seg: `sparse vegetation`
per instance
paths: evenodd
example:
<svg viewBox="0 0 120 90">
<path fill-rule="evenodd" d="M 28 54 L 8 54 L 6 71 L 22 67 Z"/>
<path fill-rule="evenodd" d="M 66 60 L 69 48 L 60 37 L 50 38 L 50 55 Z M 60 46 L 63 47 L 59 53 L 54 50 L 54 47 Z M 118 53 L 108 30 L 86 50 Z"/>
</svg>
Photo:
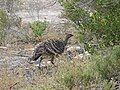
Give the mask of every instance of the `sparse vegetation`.
<svg viewBox="0 0 120 90">
<path fill-rule="evenodd" d="M 59 0 L 60 4 L 64 7 L 64 16 L 69 19 L 74 23 L 69 22 L 64 24 L 63 27 L 64 32 L 60 32 L 60 30 L 54 32 L 54 25 L 48 23 L 49 22 L 36 21 L 30 24 L 30 22 L 23 22 L 21 16 L 19 19 L 21 20 L 16 20 L 17 16 L 14 18 L 14 11 L 19 11 L 20 7 L 17 6 L 17 10 L 14 10 L 16 5 L 17 4 L 11 3 L 17 0 L 1 0 L 4 6 L 4 1 L 8 3 L 5 7 L 8 10 L 0 9 L 0 45 L 4 45 L 7 47 L 1 47 L 0 50 L 0 90 L 29 90 L 95 90 L 93 89 L 100 90 L 114 90 L 116 85 L 115 85 L 118 80 L 118 90 L 120 89 L 120 38 L 120 20 L 119 16 L 120 1 L 118 0 L 63 0 Z M 66 31 L 67 32 L 74 32 L 74 38 L 71 39 L 72 42 L 79 42 L 85 45 L 85 49 L 92 53 L 89 58 L 83 57 L 82 60 L 76 58 L 71 60 L 67 60 L 65 51 L 61 56 L 55 58 L 55 62 L 56 67 L 47 62 L 47 60 L 40 63 L 48 66 L 40 70 L 35 65 L 31 65 L 27 63 L 28 58 L 27 56 L 31 55 L 34 45 L 28 42 L 33 42 L 33 43 L 47 39 L 63 38 Z M 33 16 L 34 10 L 38 11 L 37 14 L 38 19 L 40 18 L 39 11 L 43 9 L 44 5 L 43 7 L 39 7 L 39 2 L 35 8 L 36 2 L 33 0 L 34 4 L 30 3 L 31 7 L 29 11 L 31 11 Z M 12 42 L 13 38 L 15 41 L 26 42 L 18 45 L 14 44 L 6 44 L 5 41 Z M 27 7 L 26 3 L 20 3 L 24 6 L 25 4 Z M 10 24 L 10 29 L 6 26 Z M 47 7 L 52 4 L 48 3 Z M 33 5 L 35 7 L 32 9 Z M 72 29 L 76 29 L 75 31 Z M 71 44 L 71 42 L 68 43 Z M 85 55 L 85 53 L 82 54 Z M 48 25 L 49 24 L 49 28 Z"/>
<path fill-rule="evenodd" d="M 39 38 L 39 36 L 40 38 L 47 27 L 47 24 L 49 24 L 45 21 L 46 22 L 37 21 L 33 22 L 30 26 L 30 27 L 33 31 L 34 36 Z"/>
<path fill-rule="evenodd" d="M 6 28 L 9 21 L 9 17 L 8 19 L 7 14 L 4 10 L 0 9 L 0 30 L 2 30 Z"/>
<path fill-rule="evenodd" d="M 14 69 L 14 73 L 10 72 L 12 71 L 9 72 L 3 69 L 3 73 L 1 77 L 4 82 L 3 81 L 0 83 L 6 87 L 1 86 L 3 88 L 8 87 L 10 83 L 9 84 L 6 82 L 11 82 L 11 86 L 18 82 L 20 82 L 16 85 L 11 88 L 17 88 L 15 89 L 21 88 L 32 89 L 32 90 L 36 89 L 47 90 L 54 90 L 58 89 L 67 90 L 77 90 L 81 87 L 83 90 L 97 88 L 105 90 L 113 90 L 116 77 L 120 78 L 120 74 L 119 76 L 120 70 L 120 46 L 114 46 L 113 48 L 107 49 L 103 51 L 100 51 L 98 55 L 92 55 L 90 59 L 85 59 L 82 61 L 77 60 L 69 61 L 64 58 L 67 56 L 63 55 L 54 62 L 57 64 L 57 67 L 53 67 L 50 65 L 49 64 L 47 69 L 43 69 L 43 71 L 36 69 L 38 68 L 33 65 L 32 67 L 30 64 L 29 69 L 17 67 L 17 69 Z M 8 81 L 11 80 L 11 77 L 14 77 L 14 81 Z M 26 66 L 28 67 L 27 64 Z M 9 77 L 7 76 L 10 75 Z M 7 66 L 6 68 L 8 68 Z M 112 81 L 111 79 L 112 77 Z"/>
<path fill-rule="evenodd" d="M 98 48 L 102 48 L 106 46 L 108 47 L 109 46 L 119 45 L 120 43 L 120 33 L 117 32 L 120 32 L 120 22 L 119 18 L 120 14 L 119 11 L 120 5 L 120 1 L 116 0 L 112 1 L 113 0 L 99 0 L 95 1 L 85 0 L 84 1 L 80 0 L 72 0 L 68 1 L 64 0 L 59 0 L 59 1 L 64 8 L 65 8 L 64 12 L 64 16 L 69 19 L 73 21 L 76 26 L 76 29 L 79 31 L 75 34 L 79 35 L 79 39 L 78 37 L 79 42 L 81 42 L 85 44 L 85 49 L 92 53 L 94 52 L 94 49 L 91 49 L 95 43 L 96 44 L 98 45 Z"/>
<path fill-rule="evenodd" d="M 9 17 L 8 19 L 7 14 L 4 10 L 0 9 L 0 45 L 4 44 L 5 39 L 6 35 L 6 32 L 5 27 L 6 29 L 8 22 L 9 24 Z"/>
</svg>

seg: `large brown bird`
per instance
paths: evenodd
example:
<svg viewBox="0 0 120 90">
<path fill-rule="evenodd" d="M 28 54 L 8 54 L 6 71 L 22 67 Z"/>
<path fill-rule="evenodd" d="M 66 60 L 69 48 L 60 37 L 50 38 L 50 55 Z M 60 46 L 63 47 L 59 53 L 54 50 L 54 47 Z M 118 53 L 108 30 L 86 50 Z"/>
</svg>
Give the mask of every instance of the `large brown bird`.
<svg viewBox="0 0 120 90">
<path fill-rule="evenodd" d="M 73 36 L 72 34 L 67 34 L 64 40 L 62 39 L 49 39 L 39 43 L 36 47 L 33 54 L 31 58 L 29 58 L 29 63 L 32 64 L 32 61 L 36 61 L 39 57 L 40 59 L 39 66 L 43 58 L 41 57 L 44 56 L 49 56 L 52 58 L 50 60 L 53 65 L 54 65 L 54 61 L 53 63 L 54 59 L 54 56 L 57 55 L 62 54 L 64 52 L 65 46 L 66 46 L 69 39 L 69 38 Z"/>
</svg>

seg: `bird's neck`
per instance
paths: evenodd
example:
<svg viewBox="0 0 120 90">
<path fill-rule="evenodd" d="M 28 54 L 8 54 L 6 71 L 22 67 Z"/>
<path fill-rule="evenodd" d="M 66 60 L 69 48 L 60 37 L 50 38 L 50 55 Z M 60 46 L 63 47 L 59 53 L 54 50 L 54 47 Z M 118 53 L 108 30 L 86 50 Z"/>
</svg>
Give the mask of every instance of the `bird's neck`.
<svg viewBox="0 0 120 90">
<path fill-rule="evenodd" d="M 66 46 L 68 41 L 70 37 L 66 37 L 64 41 L 64 45 Z"/>
</svg>

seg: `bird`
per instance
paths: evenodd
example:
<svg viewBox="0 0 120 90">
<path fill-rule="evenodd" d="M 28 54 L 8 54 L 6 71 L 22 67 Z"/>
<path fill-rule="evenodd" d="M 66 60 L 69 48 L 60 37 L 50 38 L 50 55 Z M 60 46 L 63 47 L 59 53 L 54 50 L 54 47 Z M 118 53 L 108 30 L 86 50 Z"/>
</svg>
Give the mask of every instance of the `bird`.
<svg viewBox="0 0 120 90">
<path fill-rule="evenodd" d="M 33 64 L 34 61 L 37 61 L 38 58 L 40 58 L 39 65 L 40 68 L 40 64 L 43 59 L 43 56 L 50 56 L 50 61 L 54 66 L 54 57 L 59 55 L 63 53 L 65 49 L 65 45 L 66 46 L 69 39 L 69 38 L 73 36 L 72 34 L 66 34 L 66 37 L 63 39 L 50 39 L 44 40 L 36 45 L 35 49 L 34 49 L 32 57 L 29 58 L 29 63 L 32 64 Z"/>
</svg>

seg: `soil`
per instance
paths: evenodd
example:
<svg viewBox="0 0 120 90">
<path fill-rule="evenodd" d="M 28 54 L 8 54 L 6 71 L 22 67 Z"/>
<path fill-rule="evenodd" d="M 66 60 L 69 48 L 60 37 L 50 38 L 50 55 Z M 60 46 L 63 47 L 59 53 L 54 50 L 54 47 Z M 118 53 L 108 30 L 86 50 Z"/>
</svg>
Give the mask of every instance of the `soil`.
<svg viewBox="0 0 120 90">
<path fill-rule="evenodd" d="M 16 45 L 12 44 L 14 45 L 8 45 L 5 47 L 1 47 L 0 50 L 0 90 L 25 90 L 28 86 L 39 87 L 43 85 L 49 84 L 51 77 L 51 69 L 47 70 L 49 71 L 42 72 L 42 75 L 40 69 L 39 71 L 37 66 L 31 65 L 27 62 L 28 58 L 29 57 L 31 56 L 34 46 L 32 45 L 24 44 Z M 61 30 L 61 25 L 67 21 L 65 18 L 60 18 L 61 14 L 63 8 L 57 3 L 55 3 L 55 4 L 51 6 L 40 10 L 39 14 L 40 16 L 39 20 L 42 21 L 44 21 L 45 20 L 50 22 L 53 26 L 55 30 Z M 22 18 L 22 22 L 32 22 L 36 20 L 36 16 L 35 12 L 33 12 L 34 16 L 35 17 L 31 17 L 27 10 L 25 10 L 23 9 L 15 14 Z M 49 3 L 47 2 L 51 0 L 42 0 L 44 4 Z M 33 0 L 27 0 L 26 3 L 28 3 Z M 49 79 L 46 79 L 46 77 L 49 77 Z M 38 72 L 37 73 L 37 74 L 34 73 Z M 45 76 L 46 75 L 48 76 Z M 39 80 L 41 81 L 38 81 Z M 47 82 L 49 83 L 46 83 Z"/>
</svg>

